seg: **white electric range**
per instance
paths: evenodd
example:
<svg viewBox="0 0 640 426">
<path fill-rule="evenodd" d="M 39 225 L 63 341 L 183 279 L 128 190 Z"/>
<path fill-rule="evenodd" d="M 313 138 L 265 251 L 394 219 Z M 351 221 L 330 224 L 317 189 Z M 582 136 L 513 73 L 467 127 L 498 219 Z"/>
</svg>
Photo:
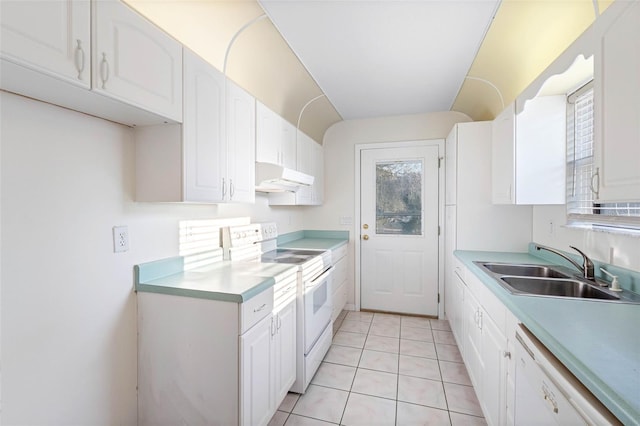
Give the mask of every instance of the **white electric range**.
<svg viewBox="0 0 640 426">
<path fill-rule="evenodd" d="M 273 223 L 264 223 L 230 227 L 223 230 L 223 245 L 226 259 L 233 261 L 242 261 L 259 260 L 264 263 L 283 263 L 297 266 L 297 310 L 296 333 L 297 337 L 296 372 L 296 380 L 291 388 L 293 392 L 304 393 L 331 344 L 332 338 L 332 323 L 331 319 L 332 307 L 332 277 L 333 269 L 331 251 L 327 250 L 277 249 L 277 226 Z"/>
</svg>

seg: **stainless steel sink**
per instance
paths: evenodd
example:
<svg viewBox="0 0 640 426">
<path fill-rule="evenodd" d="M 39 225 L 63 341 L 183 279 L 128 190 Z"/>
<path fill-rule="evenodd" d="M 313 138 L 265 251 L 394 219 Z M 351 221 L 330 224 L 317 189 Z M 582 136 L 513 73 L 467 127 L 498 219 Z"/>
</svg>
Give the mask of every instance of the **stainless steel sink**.
<svg viewBox="0 0 640 426">
<path fill-rule="evenodd" d="M 570 268 L 557 265 L 549 265 L 475 261 L 473 262 L 511 294 L 521 295 L 585 299 L 640 304 L 640 295 L 627 290 L 620 292 L 613 292 L 606 287 L 607 283 L 600 279 L 588 280 L 576 273 Z"/>
<path fill-rule="evenodd" d="M 559 278 L 546 278 L 513 276 L 503 276 L 499 279 L 504 282 L 513 289 L 512 293 L 522 293 L 546 296 L 584 298 L 594 299 L 615 300 L 619 298 L 594 286 L 578 280 Z"/>
<path fill-rule="evenodd" d="M 497 274 L 506 275 L 511 275 L 533 277 L 560 278 L 570 278 L 570 275 L 555 270 L 548 266 L 542 265 L 495 263 L 488 262 L 480 264 L 490 271 Z"/>
</svg>

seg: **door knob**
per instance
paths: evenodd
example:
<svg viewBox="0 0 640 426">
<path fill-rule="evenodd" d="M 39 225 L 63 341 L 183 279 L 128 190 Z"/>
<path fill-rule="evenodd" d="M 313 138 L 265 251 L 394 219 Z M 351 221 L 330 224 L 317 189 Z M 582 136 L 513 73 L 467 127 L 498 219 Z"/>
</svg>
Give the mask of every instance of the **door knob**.
<svg viewBox="0 0 640 426">
<path fill-rule="evenodd" d="M 363 235 L 362 239 L 364 240 L 368 240 L 369 238 L 369 236 L 365 234 L 366 235 Z"/>
<path fill-rule="evenodd" d="M 364 224 L 363 227 L 363 229 L 368 229 L 369 225 L 368 227 L 368 224 Z"/>
</svg>

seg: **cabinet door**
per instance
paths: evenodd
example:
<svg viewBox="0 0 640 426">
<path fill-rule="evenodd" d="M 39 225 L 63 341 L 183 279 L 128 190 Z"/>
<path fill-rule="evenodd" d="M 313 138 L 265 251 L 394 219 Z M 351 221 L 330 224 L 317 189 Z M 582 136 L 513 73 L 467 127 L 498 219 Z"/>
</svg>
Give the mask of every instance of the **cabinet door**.
<svg viewBox="0 0 640 426">
<path fill-rule="evenodd" d="M 281 121 L 283 121 L 277 114 L 260 102 L 256 102 L 256 161 L 275 164 L 281 164 L 280 156 L 281 157 L 279 136 L 281 132 Z"/>
<path fill-rule="evenodd" d="M 275 407 L 279 406 L 284 399 L 296 379 L 296 300 L 292 299 L 290 303 L 277 313 L 277 338 L 275 348 L 274 360 L 275 364 Z"/>
<path fill-rule="evenodd" d="M 184 61 L 184 121 L 183 126 L 184 138 L 183 142 L 184 168 L 184 201 L 197 202 L 218 202 L 223 200 L 223 177 L 225 172 L 226 158 L 223 133 L 224 115 L 224 76 L 209 64 L 190 51 L 185 50 Z"/>
<path fill-rule="evenodd" d="M 514 204 L 514 163 L 515 159 L 514 155 L 515 139 L 515 103 L 512 103 L 499 115 L 495 118 L 492 124 L 492 189 L 492 200 L 493 204 Z"/>
<path fill-rule="evenodd" d="M 65 80 L 81 87 L 90 88 L 90 54 L 91 50 L 90 33 L 90 2 L 86 0 L 61 0 L 57 1 L 0 1 L 0 19 L 1 35 L 0 51 L 2 58 L 30 68 Z"/>
<path fill-rule="evenodd" d="M 313 159 L 312 157 L 313 165 L 314 184 L 312 186 L 312 205 L 322 205 L 324 198 L 324 162 L 323 147 L 320 145 L 314 142 L 312 147 Z"/>
<path fill-rule="evenodd" d="M 481 350 L 482 338 L 480 328 L 481 314 L 479 304 L 473 295 L 467 291 L 464 298 L 464 339 L 464 360 L 467 367 L 470 378 L 478 395 L 478 399 L 482 398 L 480 391 L 482 388 L 482 377 L 484 367 L 482 361 Z"/>
<path fill-rule="evenodd" d="M 253 203 L 255 199 L 255 99 L 235 84 L 227 80 L 226 99 L 227 105 L 226 110 L 227 120 L 226 135 L 228 178 L 228 201 Z"/>
<path fill-rule="evenodd" d="M 600 104 L 599 115 L 597 110 L 595 124 L 601 123 L 601 129 L 596 131 L 597 138 L 595 146 L 596 164 L 599 182 L 599 201 L 640 201 L 640 102 L 640 79 L 638 75 L 640 68 L 640 3 L 632 1 L 630 7 L 604 32 L 601 42 L 602 51 L 595 72 L 600 72 L 600 78 L 595 79 L 596 87 L 595 96 L 600 96 L 600 102 L 595 98 L 596 105 Z"/>
<path fill-rule="evenodd" d="M 0 50 L 3 58 L 46 74 L 61 78 L 71 83 L 89 89 L 91 80 L 89 71 L 91 60 L 90 2 L 86 0 L 62 0 L 58 1 L 0 1 L 0 24 L 2 28 Z"/>
<path fill-rule="evenodd" d="M 296 127 L 282 118 L 281 123 L 281 143 L 280 148 L 281 152 L 280 159 L 281 165 L 289 169 L 297 170 L 297 160 L 296 155 L 297 151 L 296 146 Z"/>
<path fill-rule="evenodd" d="M 313 175 L 313 144 L 315 143 L 312 139 L 298 129 L 297 134 L 297 170 L 310 175 Z M 304 186 L 299 188 L 296 194 L 296 204 L 301 205 L 308 205 L 312 203 L 313 195 L 313 191 L 312 187 L 306 187 Z"/>
<path fill-rule="evenodd" d="M 255 325 L 240 337 L 240 354 L 241 360 L 240 383 L 240 424 L 244 426 L 267 425 L 275 408 L 272 389 L 272 367 L 273 363 L 272 342 L 274 337 L 272 316 L 268 316 Z"/>
<path fill-rule="evenodd" d="M 482 334 L 481 353 L 483 366 L 480 395 L 481 395 L 480 401 L 486 420 L 489 425 L 501 425 L 505 423 L 506 417 L 506 369 L 505 354 L 507 350 L 507 339 L 498 329 L 495 323 L 486 315 L 482 315 L 481 330 Z"/>
<path fill-rule="evenodd" d="M 178 122 L 182 122 L 182 45 L 124 4 L 118 1 L 97 1 L 92 3 L 94 10 L 94 48 L 92 55 L 93 87 L 96 91 L 174 120 Z"/>
</svg>

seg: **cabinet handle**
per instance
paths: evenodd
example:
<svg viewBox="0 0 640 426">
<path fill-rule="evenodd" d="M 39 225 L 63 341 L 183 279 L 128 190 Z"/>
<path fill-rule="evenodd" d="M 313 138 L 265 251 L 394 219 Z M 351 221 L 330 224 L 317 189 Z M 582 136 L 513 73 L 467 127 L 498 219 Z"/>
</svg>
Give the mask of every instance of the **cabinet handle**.
<svg viewBox="0 0 640 426">
<path fill-rule="evenodd" d="M 483 312 L 479 310 L 479 322 L 478 326 L 481 331 L 483 328 Z"/>
<path fill-rule="evenodd" d="M 503 351 L 503 357 L 510 359 L 511 359 L 511 352 L 509 351 Z"/>
<path fill-rule="evenodd" d="M 279 316 L 277 318 L 277 330 L 279 331 L 281 327 L 281 320 Z"/>
<path fill-rule="evenodd" d="M 595 172 L 592 176 L 590 184 L 590 188 L 591 190 L 594 195 L 594 199 L 597 200 L 599 199 L 599 189 L 600 183 L 599 168 L 597 167 Z M 594 185 L 594 181 L 598 182 L 596 183 L 598 184 Z"/>
<path fill-rule="evenodd" d="M 276 328 L 274 323 L 274 319 L 272 316 L 271 320 L 271 324 L 270 328 L 271 336 L 275 336 L 276 332 Z"/>
<path fill-rule="evenodd" d="M 106 58 L 106 53 L 103 53 L 103 57 L 101 62 L 100 65 L 100 74 L 102 82 L 102 89 L 106 89 L 105 85 L 109 78 L 109 66 L 108 62 Z"/>
<path fill-rule="evenodd" d="M 222 194 L 223 200 L 226 194 L 226 185 L 225 178 L 222 178 Z"/>
<path fill-rule="evenodd" d="M 233 199 L 235 190 L 232 179 L 230 179 L 230 199 Z"/>
<path fill-rule="evenodd" d="M 82 81 L 82 74 L 84 70 L 85 64 L 85 56 L 84 51 L 81 45 L 81 40 L 76 39 L 77 45 L 74 54 L 74 59 L 77 71 L 78 71 L 78 79 Z"/>
<path fill-rule="evenodd" d="M 254 308 L 254 313 L 260 312 L 261 311 L 266 307 L 266 303 L 264 304 L 258 308 Z"/>
</svg>

